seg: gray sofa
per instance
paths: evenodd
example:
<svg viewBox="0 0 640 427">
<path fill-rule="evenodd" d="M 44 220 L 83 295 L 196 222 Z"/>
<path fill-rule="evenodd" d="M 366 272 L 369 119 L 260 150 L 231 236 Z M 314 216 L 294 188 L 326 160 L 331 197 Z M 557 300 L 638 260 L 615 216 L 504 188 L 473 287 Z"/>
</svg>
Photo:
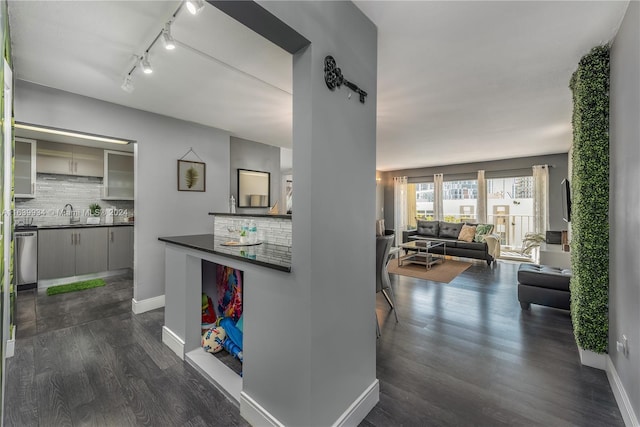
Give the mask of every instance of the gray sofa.
<svg viewBox="0 0 640 427">
<path fill-rule="evenodd" d="M 446 242 L 446 255 L 483 260 L 489 265 L 499 257 L 500 251 L 500 242 L 499 237 L 491 234 L 484 235 L 484 241 L 478 242 L 469 242 L 458 240 L 458 236 L 464 223 L 450 223 L 442 221 L 426 221 L 418 220 L 417 229 L 403 231 L 403 242 L 409 242 L 413 240 L 421 240 L 442 241 Z M 445 248 L 438 246 L 429 251 L 438 254 L 443 254 Z"/>
</svg>

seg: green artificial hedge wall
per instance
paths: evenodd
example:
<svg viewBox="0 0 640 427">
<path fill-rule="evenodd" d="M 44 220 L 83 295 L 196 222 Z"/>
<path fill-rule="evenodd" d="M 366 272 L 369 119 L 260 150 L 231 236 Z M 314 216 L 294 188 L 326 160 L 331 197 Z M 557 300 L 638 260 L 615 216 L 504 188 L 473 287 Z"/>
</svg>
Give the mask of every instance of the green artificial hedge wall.
<svg viewBox="0 0 640 427">
<path fill-rule="evenodd" d="M 580 60 L 578 67 L 569 83 L 573 94 L 573 142 L 571 186 L 572 198 L 571 229 L 572 233 L 571 250 L 571 262 L 573 274 L 571 281 L 571 312 L 575 338 L 580 348 L 598 353 L 607 353 L 608 333 L 609 239 L 609 47 L 602 46 L 594 48 Z"/>
</svg>

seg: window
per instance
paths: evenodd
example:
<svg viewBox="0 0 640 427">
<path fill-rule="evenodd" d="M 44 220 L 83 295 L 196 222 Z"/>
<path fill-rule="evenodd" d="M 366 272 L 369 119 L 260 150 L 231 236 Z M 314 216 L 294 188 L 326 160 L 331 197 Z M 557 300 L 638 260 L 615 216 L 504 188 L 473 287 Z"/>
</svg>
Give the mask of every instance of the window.
<svg viewBox="0 0 640 427">
<path fill-rule="evenodd" d="M 434 216 L 434 183 L 415 183 L 416 192 L 415 190 L 416 200 L 416 217 L 419 219 L 433 220 Z"/>
<path fill-rule="evenodd" d="M 487 222 L 494 224 L 494 233 L 500 235 L 502 245 L 518 249 L 522 244 L 522 239 L 527 232 L 532 232 L 534 227 L 533 214 L 533 176 L 519 176 L 521 177 L 487 179 Z"/>
<path fill-rule="evenodd" d="M 443 182 L 443 208 L 444 220 L 448 222 L 472 222 L 476 220 L 477 194 L 477 180 L 461 180 L 457 181 L 447 181 Z"/>
</svg>

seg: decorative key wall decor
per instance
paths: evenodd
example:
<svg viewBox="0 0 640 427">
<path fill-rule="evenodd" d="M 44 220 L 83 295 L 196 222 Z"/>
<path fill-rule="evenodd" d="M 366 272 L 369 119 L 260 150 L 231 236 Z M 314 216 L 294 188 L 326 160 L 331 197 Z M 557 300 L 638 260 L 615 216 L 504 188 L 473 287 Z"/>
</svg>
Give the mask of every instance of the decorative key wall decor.
<svg viewBox="0 0 640 427">
<path fill-rule="evenodd" d="M 348 81 L 342 74 L 341 69 L 337 67 L 335 59 L 330 55 L 325 57 L 324 65 L 325 81 L 328 88 L 333 91 L 336 87 L 340 87 L 343 84 L 350 89 L 359 94 L 360 103 L 365 103 L 365 98 L 368 94 L 352 82 Z"/>
</svg>

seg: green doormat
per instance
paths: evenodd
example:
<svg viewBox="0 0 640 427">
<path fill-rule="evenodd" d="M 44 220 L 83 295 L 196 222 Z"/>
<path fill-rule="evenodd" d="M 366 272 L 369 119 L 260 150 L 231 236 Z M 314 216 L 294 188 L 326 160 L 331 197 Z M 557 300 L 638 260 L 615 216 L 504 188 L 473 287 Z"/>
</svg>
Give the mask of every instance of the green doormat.
<svg viewBox="0 0 640 427">
<path fill-rule="evenodd" d="M 106 282 L 102 279 L 93 279 L 95 280 L 90 280 L 72 283 L 58 286 L 54 286 L 47 288 L 46 292 L 48 296 L 65 293 L 88 289 L 98 287 L 105 286 Z"/>
</svg>

